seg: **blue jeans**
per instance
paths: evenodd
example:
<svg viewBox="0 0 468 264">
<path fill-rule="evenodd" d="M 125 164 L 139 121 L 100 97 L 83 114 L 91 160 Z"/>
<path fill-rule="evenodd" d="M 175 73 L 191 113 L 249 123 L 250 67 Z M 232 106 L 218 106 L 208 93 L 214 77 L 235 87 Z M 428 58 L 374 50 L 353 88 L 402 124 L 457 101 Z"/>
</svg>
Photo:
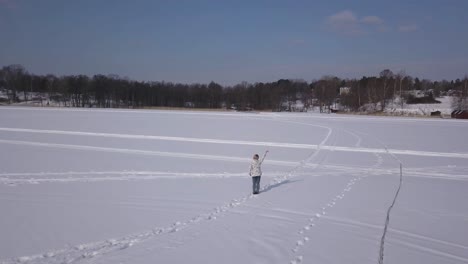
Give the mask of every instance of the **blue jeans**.
<svg viewBox="0 0 468 264">
<path fill-rule="evenodd" d="M 254 194 L 258 194 L 259 192 L 260 186 L 260 182 L 261 176 L 254 176 L 253 178 L 252 176 L 253 188 L 253 192 Z"/>
</svg>

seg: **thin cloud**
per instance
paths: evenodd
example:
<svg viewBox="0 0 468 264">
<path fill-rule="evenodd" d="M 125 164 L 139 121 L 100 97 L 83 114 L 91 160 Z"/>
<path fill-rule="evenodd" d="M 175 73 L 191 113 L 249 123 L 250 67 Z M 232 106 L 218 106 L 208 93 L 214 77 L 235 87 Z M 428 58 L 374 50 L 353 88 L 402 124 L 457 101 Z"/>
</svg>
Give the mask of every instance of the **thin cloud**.
<svg viewBox="0 0 468 264">
<path fill-rule="evenodd" d="M 352 11 L 346 10 L 345 10 L 330 16 L 328 19 L 331 23 L 337 24 L 348 23 L 357 23 L 358 21 L 357 17 Z"/>
<path fill-rule="evenodd" d="M 376 16 L 366 16 L 362 18 L 361 17 L 361 22 L 365 24 L 374 25 L 380 25 L 384 23 L 384 22 L 380 17 Z"/>
<path fill-rule="evenodd" d="M 419 26 L 415 24 L 411 24 L 409 25 L 403 25 L 398 28 L 399 31 L 402 32 L 414 32 L 419 30 Z"/>
<path fill-rule="evenodd" d="M 358 17 L 350 10 L 345 10 L 338 13 L 332 15 L 328 17 L 326 22 L 331 28 L 333 30 L 340 33 L 348 35 L 360 35 L 364 32 L 360 26 Z"/>
<path fill-rule="evenodd" d="M 356 36 L 366 34 L 372 32 L 383 32 L 388 31 L 388 27 L 385 24 L 384 20 L 379 17 L 374 15 L 366 16 L 360 18 L 353 12 L 349 10 L 345 10 L 329 16 L 326 20 L 326 24 L 334 31 L 345 35 L 352 36 Z"/>
</svg>

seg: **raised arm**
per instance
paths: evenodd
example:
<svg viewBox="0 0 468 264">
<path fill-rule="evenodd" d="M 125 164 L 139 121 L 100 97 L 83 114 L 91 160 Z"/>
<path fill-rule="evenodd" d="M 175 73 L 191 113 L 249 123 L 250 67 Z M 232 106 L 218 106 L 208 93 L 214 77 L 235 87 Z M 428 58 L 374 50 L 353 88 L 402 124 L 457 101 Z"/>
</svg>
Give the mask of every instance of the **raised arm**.
<svg viewBox="0 0 468 264">
<path fill-rule="evenodd" d="M 266 156 L 269 151 L 270 150 L 266 150 L 260 162 L 260 163 L 264 163 L 263 162 Z"/>
</svg>

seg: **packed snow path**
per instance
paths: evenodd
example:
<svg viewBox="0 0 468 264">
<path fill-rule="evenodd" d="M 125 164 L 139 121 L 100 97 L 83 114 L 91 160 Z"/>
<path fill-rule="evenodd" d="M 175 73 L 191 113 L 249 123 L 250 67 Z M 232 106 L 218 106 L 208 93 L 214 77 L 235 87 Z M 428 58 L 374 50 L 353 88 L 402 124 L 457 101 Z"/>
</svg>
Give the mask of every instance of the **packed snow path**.
<svg viewBox="0 0 468 264">
<path fill-rule="evenodd" d="M 2 163 L 0 174 L 0 209 L 4 216 L 1 220 L 0 263 L 150 263 L 159 262 L 182 263 L 190 262 L 257 263 L 376 263 L 387 210 L 393 200 L 399 179 L 399 166 L 383 147 L 382 142 L 405 162 L 405 185 L 393 210 L 385 247 L 385 261 L 391 263 L 468 263 L 467 204 L 468 170 L 466 164 L 468 144 L 451 140 L 468 132 L 466 123 L 455 121 L 398 119 L 303 115 L 172 112 L 145 111 L 0 108 L 0 156 Z M 267 148 L 271 151 L 263 167 L 262 192 L 257 196 L 250 195 L 251 182 L 246 173 L 252 155 Z M 441 134 L 449 136 L 441 141 Z"/>
</svg>

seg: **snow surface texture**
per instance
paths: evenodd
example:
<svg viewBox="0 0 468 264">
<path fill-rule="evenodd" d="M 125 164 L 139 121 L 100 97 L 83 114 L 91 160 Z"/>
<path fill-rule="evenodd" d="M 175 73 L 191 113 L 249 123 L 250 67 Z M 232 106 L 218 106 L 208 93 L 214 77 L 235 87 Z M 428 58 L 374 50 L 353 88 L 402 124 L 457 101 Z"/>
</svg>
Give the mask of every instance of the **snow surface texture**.
<svg viewBox="0 0 468 264">
<path fill-rule="evenodd" d="M 378 263 L 380 245 L 388 210 L 394 199 L 400 180 L 399 159 L 403 165 L 403 184 L 390 216 L 384 247 L 384 263 L 468 263 L 468 142 L 464 138 L 468 133 L 468 122 L 461 120 L 390 118 L 304 114 L 253 114 L 239 113 L 106 110 L 0 107 L 0 263 L 295 263 Z M 262 167 L 264 173 L 260 195 L 251 195 L 251 180 L 247 172 L 252 155 L 267 149 L 271 150 Z"/>
</svg>

